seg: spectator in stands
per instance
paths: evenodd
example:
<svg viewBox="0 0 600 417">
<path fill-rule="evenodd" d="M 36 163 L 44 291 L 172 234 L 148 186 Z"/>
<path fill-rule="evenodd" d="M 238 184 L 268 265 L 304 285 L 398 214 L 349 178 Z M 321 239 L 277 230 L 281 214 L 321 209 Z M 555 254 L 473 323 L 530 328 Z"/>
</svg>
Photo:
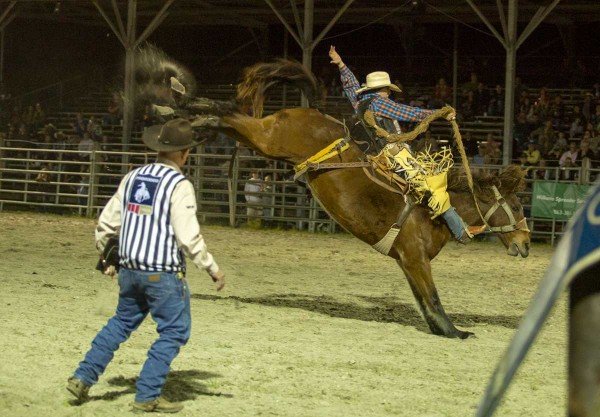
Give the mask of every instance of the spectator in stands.
<svg viewBox="0 0 600 417">
<path fill-rule="evenodd" d="M 567 162 L 567 161 L 571 164 L 568 166 L 574 166 L 574 164 L 577 160 L 578 156 L 578 152 L 577 143 L 573 141 L 569 143 L 569 149 L 562 154 L 560 159 L 559 161 L 559 165 L 561 168 L 566 166 Z"/>
<path fill-rule="evenodd" d="M 592 166 L 596 166 L 597 157 L 596 153 L 590 148 L 590 142 L 583 140 L 581 141 L 578 153 L 579 163 L 578 165 L 581 167 L 587 157 Z"/>
<path fill-rule="evenodd" d="M 558 171 L 559 165 L 559 161 L 561 157 L 564 152 L 565 151 L 556 145 L 555 145 L 545 157 L 546 165 L 547 168 L 545 176 L 546 179 L 556 179 Z"/>
<path fill-rule="evenodd" d="M 26 110 L 23 113 L 21 120 L 27 127 L 29 127 L 33 125 L 34 115 L 35 111 L 33 106 L 28 106 Z"/>
<path fill-rule="evenodd" d="M 600 100 L 600 83 L 595 83 L 593 86 L 592 90 L 592 94 L 593 96 L 596 100 Z"/>
<path fill-rule="evenodd" d="M 21 118 L 21 114 L 19 106 L 14 106 L 9 121 L 9 123 L 13 125 L 14 126 L 20 126 L 22 122 Z"/>
<path fill-rule="evenodd" d="M 109 103 L 107 110 L 108 114 L 104 115 L 103 122 L 105 125 L 116 125 L 120 124 L 120 118 L 122 110 L 122 99 L 120 93 L 114 92 Z"/>
<path fill-rule="evenodd" d="M 600 104 L 599 104 L 595 106 L 595 112 L 591 115 L 590 120 L 590 121 L 594 127 L 595 130 L 600 130 L 599 128 L 600 124 Z"/>
<path fill-rule="evenodd" d="M 461 89 L 464 96 L 467 96 L 469 92 L 473 92 L 474 93 L 477 89 L 479 83 L 477 75 L 474 71 L 470 75 L 470 81 L 463 84 Z"/>
<path fill-rule="evenodd" d="M 581 111 L 581 109 L 578 105 L 574 105 L 573 108 L 572 113 L 569 120 L 571 122 L 579 118 L 581 120 L 581 124 L 583 125 L 587 122 Z"/>
<path fill-rule="evenodd" d="M 582 119 L 578 117 L 574 119 L 574 120 L 571 124 L 569 131 L 569 138 L 571 139 L 582 136 L 583 132 L 583 128 Z"/>
<path fill-rule="evenodd" d="M 536 144 L 534 141 L 530 141 L 527 145 L 527 149 L 525 150 L 524 155 L 526 159 L 526 165 L 529 166 L 535 166 L 539 165 L 539 164 L 541 157 L 540 151 L 536 148 Z"/>
<path fill-rule="evenodd" d="M 452 101 L 452 87 L 448 86 L 444 78 L 440 78 L 438 82 L 435 87 L 433 100 L 429 104 L 429 108 L 439 108 Z"/>
<path fill-rule="evenodd" d="M 273 208 L 271 207 L 274 203 L 274 198 L 270 195 L 273 191 L 273 184 L 271 175 L 265 175 L 263 182 L 262 181 L 261 193 L 263 193 L 262 200 L 261 204 L 263 205 L 263 225 L 269 227 L 272 225 L 272 217 Z"/>
<path fill-rule="evenodd" d="M 583 102 L 581 106 L 581 111 L 586 121 L 590 121 L 594 111 L 594 105 L 592 99 L 592 94 L 588 92 L 585 96 Z"/>
<path fill-rule="evenodd" d="M 558 127 L 563 121 L 565 117 L 565 113 L 564 104 L 562 101 L 562 97 L 558 93 L 554 98 L 550 106 L 549 111 L 549 115 L 552 119 L 554 121 L 554 125 Z"/>
<path fill-rule="evenodd" d="M 46 116 L 44 111 L 42 107 L 40 102 L 36 103 L 34 112 L 33 117 L 33 124 L 35 131 L 39 130 L 41 128 L 45 125 L 46 120 Z"/>
<path fill-rule="evenodd" d="M 557 146 L 561 151 L 565 151 L 568 147 L 568 142 L 566 136 L 564 132 L 558 132 L 558 137 L 556 141 L 554 146 Z"/>
<path fill-rule="evenodd" d="M 143 128 L 148 127 L 156 124 L 160 122 L 159 121 L 154 112 L 152 106 L 148 105 L 145 108 L 144 114 L 142 118 Z"/>
<path fill-rule="evenodd" d="M 28 141 L 31 139 L 27 128 L 25 124 L 21 123 L 17 132 L 15 136 L 15 139 L 19 141 Z"/>
<path fill-rule="evenodd" d="M 79 141 L 77 149 L 80 153 L 79 155 L 81 160 L 89 160 L 90 157 L 88 152 L 94 151 L 95 147 L 95 143 L 91 138 L 89 133 L 85 132 L 82 139 Z"/>
<path fill-rule="evenodd" d="M 482 171 L 481 167 L 487 163 L 487 159 L 485 153 L 485 147 L 482 143 L 478 147 L 478 153 L 473 157 L 471 165 L 475 168 L 473 169 L 474 173 L 478 173 Z"/>
<path fill-rule="evenodd" d="M 504 109 L 504 93 L 503 89 L 501 85 L 497 84 L 493 91 L 491 92 L 488 104 L 487 113 L 492 116 L 503 115 Z"/>
<path fill-rule="evenodd" d="M 522 151 L 522 146 L 526 140 L 529 136 L 530 128 L 528 124 L 526 119 L 526 115 L 524 112 L 520 112 L 516 118 L 513 137 L 518 144 Z"/>
<path fill-rule="evenodd" d="M 247 205 L 246 213 L 247 215 L 247 221 L 248 225 L 258 227 L 260 226 L 263 210 L 261 206 L 262 202 L 262 198 L 260 195 L 262 188 L 262 182 L 259 176 L 258 170 L 254 169 L 251 172 L 251 176 L 246 183 L 244 187 L 245 198 Z"/>
<path fill-rule="evenodd" d="M 556 132 L 553 127 L 552 120 L 548 119 L 543 127 L 541 126 L 535 130 L 530 134 L 530 139 L 535 141 L 539 146 L 540 151 L 545 154 L 551 149 L 555 142 L 557 138 Z"/>
<path fill-rule="evenodd" d="M 83 138 L 85 133 L 87 132 L 87 122 L 83 117 L 82 113 L 78 113 L 77 112 L 75 121 L 72 124 L 73 129 L 75 133 L 78 137 Z"/>
<path fill-rule="evenodd" d="M 91 139 L 95 141 L 100 140 L 100 137 L 101 139 L 103 133 L 101 123 L 97 122 L 94 116 L 90 116 L 90 118 L 87 123 L 87 132 L 90 136 Z"/>
<path fill-rule="evenodd" d="M 501 163 L 502 152 L 500 148 L 500 143 L 494 140 L 492 133 L 488 133 L 486 138 L 485 147 L 486 164 L 497 165 Z"/>
<path fill-rule="evenodd" d="M 463 137 L 463 142 L 465 150 L 466 155 L 469 157 L 473 157 L 477 154 L 478 150 L 478 144 L 477 140 L 473 139 L 471 131 L 467 131 Z M 457 151 L 453 150 L 453 153 L 455 156 L 459 154 L 458 153 Z M 453 144 L 453 148 L 457 145 Z"/>
</svg>

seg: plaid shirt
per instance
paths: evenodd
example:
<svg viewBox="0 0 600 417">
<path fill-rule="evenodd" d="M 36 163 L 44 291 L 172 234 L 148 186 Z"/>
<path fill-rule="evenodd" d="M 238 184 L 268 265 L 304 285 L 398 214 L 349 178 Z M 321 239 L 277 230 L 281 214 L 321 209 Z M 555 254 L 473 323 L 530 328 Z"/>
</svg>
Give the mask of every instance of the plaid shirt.
<svg viewBox="0 0 600 417">
<path fill-rule="evenodd" d="M 360 102 L 371 98 L 375 97 L 369 107 L 375 114 L 379 116 L 397 120 L 401 122 L 417 122 L 422 120 L 433 112 L 431 111 L 409 106 L 397 103 L 390 99 L 379 96 L 376 92 L 371 92 L 367 91 L 359 95 L 355 92 L 361 87 L 357 79 L 347 66 L 340 69 L 342 85 L 345 93 L 356 111 Z"/>
</svg>

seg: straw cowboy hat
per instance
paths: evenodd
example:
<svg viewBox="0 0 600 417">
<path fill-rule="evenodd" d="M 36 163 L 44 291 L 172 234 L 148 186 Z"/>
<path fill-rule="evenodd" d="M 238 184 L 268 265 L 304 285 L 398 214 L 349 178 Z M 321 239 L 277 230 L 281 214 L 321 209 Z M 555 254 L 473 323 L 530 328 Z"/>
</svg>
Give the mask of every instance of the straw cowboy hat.
<svg viewBox="0 0 600 417">
<path fill-rule="evenodd" d="M 142 136 L 143 141 L 151 150 L 171 152 L 187 149 L 195 146 L 202 142 L 196 140 L 190 121 L 181 118 L 177 118 L 169 121 L 162 125 L 157 125 L 151 126 L 145 130 Z"/>
<path fill-rule="evenodd" d="M 394 84 L 391 83 L 389 75 L 387 72 L 377 71 L 368 74 L 366 78 L 366 84 L 361 88 L 356 91 L 357 94 L 370 90 L 383 88 L 388 87 L 392 90 L 396 92 L 401 92 L 400 88 Z"/>
</svg>

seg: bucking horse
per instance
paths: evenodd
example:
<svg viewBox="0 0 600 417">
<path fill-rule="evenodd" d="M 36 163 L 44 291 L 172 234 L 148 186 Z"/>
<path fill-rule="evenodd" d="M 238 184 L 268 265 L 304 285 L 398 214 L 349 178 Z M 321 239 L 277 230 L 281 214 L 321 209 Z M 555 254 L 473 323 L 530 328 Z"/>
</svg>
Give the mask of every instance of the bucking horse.
<svg viewBox="0 0 600 417">
<path fill-rule="evenodd" d="M 310 99 L 317 97 L 317 83 L 313 74 L 298 62 L 285 60 L 256 64 L 245 69 L 242 79 L 237 88 L 237 97 L 231 104 L 195 97 L 189 88 L 194 82 L 189 73 L 183 71 L 172 61 L 154 51 L 143 51 L 138 61 L 138 77 L 143 94 L 155 104 L 174 109 L 176 113 L 186 113 L 197 129 L 221 132 L 268 158 L 285 161 L 295 165 L 301 164 L 347 134 L 344 124 L 311 106 L 307 108 L 286 108 L 264 117 L 260 117 L 269 88 L 283 83 L 297 87 Z M 396 222 L 399 213 L 407 203 L 405 197 L 375 183 L 362 168 L 350 165 L 346 167 L 306 171 L 305 178 L 312 194 L 335 221 L 354 236 L 372 246 L 379 242 Z M 452 170 L 448 180 L 448 189 L 453 206 L 468 224 L 481 226 L 485 222 L 495 231 L 511 256 L 528 257 L 530 240 L 522 206 L 516 193 L 524 188 L 524 173 L 517 166 L 508 166 L 501 174 L 491 175 L 479 174 L 473 177 L 472 189 L 468 184 L 464 171 Z M 465 339 L 473 333 L 457 329 L 445 312 L 432 277 L 431 262 L 451 239 L 451 233 L 443 221 L 431 218 L 431 211 L 424 205 L 416 205 L 404 220 L 397 236 L 392 242 L 388 256 L 394 259 L 403 272 L 432 334 Z M 357 144 L 350 140 L 348 149 L 331 159 L 338 163 L 365 161 L 365 154 Z"/>
</svg>

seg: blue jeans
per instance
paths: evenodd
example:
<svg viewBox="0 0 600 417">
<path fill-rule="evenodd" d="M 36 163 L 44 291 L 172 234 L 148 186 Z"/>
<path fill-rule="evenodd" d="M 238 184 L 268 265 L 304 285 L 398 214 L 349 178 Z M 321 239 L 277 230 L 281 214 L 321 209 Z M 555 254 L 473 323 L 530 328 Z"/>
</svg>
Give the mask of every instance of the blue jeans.
<svg viewBox="0 0 600 417">
<path fill-rule="evenodd" d="M 121 269 L 119 275 L 120 294 L 116 313 L 92 341 L 92 346 L 79 366 L 74 375 L 86 384 L 90 386 L 96 383 L 119 347 L 142 322 L 149 312 L 156 323 L 159 337 L 153 344 L 148 352 L 148 357 L 136 382 L 137 390 L 135 400 L 139 402 L 151 401 L 160 395 L 172 362 L 179 352 L 181 346 L 185 345 L 190 336 L 191 327 L 190 296 L 188 286 L 184 279 L 179 279 L 175 273 L 144 272 L 136 270 Z"/>
<path fill-rule="evenodd" d="M 456 239 L 460 239 L 465 231 L 465 224 L 460 216 L 452 206 L 446 212 L 442 213 L 442 217 L 446 222 L 449 228 Z"/>
</svg>

